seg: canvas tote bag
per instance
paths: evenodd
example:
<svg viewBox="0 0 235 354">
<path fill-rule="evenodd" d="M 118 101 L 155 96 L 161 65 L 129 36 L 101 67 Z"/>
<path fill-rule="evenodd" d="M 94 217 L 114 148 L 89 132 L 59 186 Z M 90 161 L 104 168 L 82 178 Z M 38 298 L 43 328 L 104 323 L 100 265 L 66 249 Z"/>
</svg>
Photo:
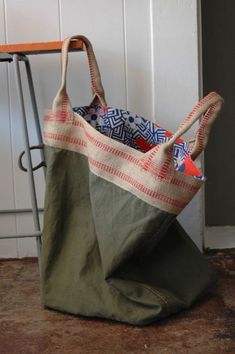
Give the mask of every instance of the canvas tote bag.
<svg viewBox="0 0 235 354">
<path fill-rule="evenodd" d="M 62 52 L 62 81 L 51 110 L 46 113 L 44 125 L 46 165 L 47 163 L 44 226 L 42 244 L 42 301 L 46 307 L 77 315 L 101 317 L 141 325 L 146 324 L 174 313 L 189 306 L 198 298 L 203 295 L 214 280 L 214 274 L 206 260 L 180 225 L 176 217 L 190 201 L 204 182 L 204 177 L 193 161 L 205 149 L 211 126 L 221 108 L 223 100 L 217 93 L 211 93 L 202 99 L 185 119 L 175 135 L 144 118 L 124 110 L 107 106 L 98 68 L 91 44 L 85 36 L 73 36 L 64 41 Z M 66 89 L 66 74 L 70 41 L 80 39 L 84 42 L 88 57 L 93 95 L 92 105 L 72 108 Z M 193 146 L 180 138 L 181 136 L 202 116 Z"/>
</svg>

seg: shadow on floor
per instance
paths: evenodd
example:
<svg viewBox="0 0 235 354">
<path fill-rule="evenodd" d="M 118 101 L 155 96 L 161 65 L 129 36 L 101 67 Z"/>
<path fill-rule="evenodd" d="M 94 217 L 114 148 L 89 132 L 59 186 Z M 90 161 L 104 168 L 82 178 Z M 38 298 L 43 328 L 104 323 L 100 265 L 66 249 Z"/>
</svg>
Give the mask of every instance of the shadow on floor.
<svg viewBox="0 0 235 354">
<path fill-rule="evenodd" d="M 217 269 L 219 277 L 218 285 L 205 297 L 194 305 L 191 309 L 169 318 L 144 327 L 137 327 L 104 320 L 82 318 L 64 314 L 43 308 L 40 304 L 40 298 L 39 277 L 36 259 L 8 260 L 0 260 L 0 354 L 118 354 L 224 354 L 235 354 L 235 250 L 226 250 L 222 252 L 213 252 L 208 255 L 213 265 Z"/>
</svg>

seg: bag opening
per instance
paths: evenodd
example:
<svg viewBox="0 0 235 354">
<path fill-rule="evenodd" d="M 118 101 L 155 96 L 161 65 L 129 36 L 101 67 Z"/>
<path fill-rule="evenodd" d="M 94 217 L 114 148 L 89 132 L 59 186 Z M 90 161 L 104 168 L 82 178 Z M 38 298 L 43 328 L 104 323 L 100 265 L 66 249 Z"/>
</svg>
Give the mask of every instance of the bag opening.
<svg viewBox="0 0 235 354">
<path fill-rule="evenodd" d="M 73 110 L 82 117 L 98 131 L 112 139 L 120 142 L 144 153 L 155 147 L 156 145 L 164 143 L 170 140 L 172 133 L 149 120 L 125 110 L 110 107 L 99 104 L 94 104 L 94 105 L 78 107 L 74 107 Z M 200 170 L 191 159 L 190 155 L 191 151 L 189 143 L 180 138 L 175 141 L 173 148 L 174 162 L 175 169 L 181 172 L 201 180 L 205 178 Z"/>
</svg>

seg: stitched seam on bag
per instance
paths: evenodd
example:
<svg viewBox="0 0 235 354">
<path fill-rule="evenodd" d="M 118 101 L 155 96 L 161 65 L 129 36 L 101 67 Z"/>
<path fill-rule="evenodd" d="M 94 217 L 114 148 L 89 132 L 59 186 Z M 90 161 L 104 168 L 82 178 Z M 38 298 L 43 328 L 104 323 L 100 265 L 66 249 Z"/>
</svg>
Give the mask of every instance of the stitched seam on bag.
<svg viewBox="0 0 235 354">
<path fill-rule="evenodd" d="M 86 135 L 90 142 L 94 144 L 96 146 L 107 152 L 111 153 L 132 163 L 139 167 L 143 167 L 143 163 L 129 154 L 111 147 L 106 144 L 101 142 L 89 134 L 90 133 L 85 132 Z M 168 181 L 166 177 L 165 170 L 161 169 L 159 173 L 157 173 L 156 169 L 154 170 L 149 168 L 149 169 L 144 168 L 144 169 L 156 178 L 167 181 L 168 183 L 176 185 L 182 188 L 187 190 L 197 192 L 198 188 L 174 177 Z M 45 137 L 49 139 L 53 139 L 63 141 L 70 142 L 73 144 L 86 146 L 86 143 L 82 144 L 81 141 L 84 141 L 83 140 L 64 135 L 60 134 L 50 133 L 45 132 Z M 79 126 L 83 126 L 80 122 Z M 161 173 L 164 172 L 163 174 Z"/>
<path fill-rule="evenodd" d="M 144 284 L 144 286 L 141 282 L 141 286 L 147 290 L 155 295 L 162 300 L 162 302 L 166 305 L 166 309 L 169 314 L 169 305 L 167 300 L 164 296 L 163 297 L 161 293 L 160 295 L 160 292 L 155 289 Z"/>
<path fill-rule="evenodd" d="M 125 173 L 110 166 L 102 163 L 90 157 L 88 157 L 88 161 L 95 167 L 115 176 L 116 176 L 121 179 L 128 183 L 140 191 L 144 194 L 147 195 L 152 198 L 155 199 L 162 201 L 168 204 L 176 207 L 180 209 L 183 209 L 186 205 L 186 203 L 182 203 L 179 201 L 161 194 L 151 189 L 146 187 L 136 180 L 131 177 Z M 83 146 L 84 142 L 81 140 L 74 138 L 79 145 Z M 67 141 L 68 137 L 64 136 L 64 140 L 62 141 Z"/>
<path fill-rule="evenodd" d="M 99 141 L 86 132 L 88 139 L 98 147 L 105 151 L 112 153 L 118 156 L 131 162 L 137 166 L 139 167 L 143 167 L 143 163 L 139 160 L 124 152 L 118 150 L 107 145 L 106 144 Z M 183 181 L 179 180 L 175 178 L 170 181 L 170 184 L 173 180 L 173 184 L 175 184 L 185 189 L 187 189 L 191 191 L 196 191 L 199 189 L 198 188 Z M 165 165 L 160 167 L 159 168 L 160 172 L 158 174 L 155 168 L 155 170 L 149 169 L 145 171 L 152 173 L 151 174 L 155 177 L 161 179 L 166 180 L 165 173 L 163 176 L 162 173 L 164 171 Z M 154 165 L 157 167 L 157 164 Z"/>
<path fill-rule="evenodd" d="M 51 133 L 46 133 L 44 134 L 47 139 L 52 139 L 64 142 L 69 142 L 67 143 L 75 144 L 80 146 L 87 147 L 87 143 L 84 140 L 73 137 L 68 136 L 59 134 Z"/>
<path fill-rule="evenodd" d="M 93 144 L 102 149 L 115 155 L 127 160 L 140 167 L 144 169 L 156 178 L 164 180 L 167 182 L 177 185 L 181 188 L 196 192 L 199 188 L 186 182 L 178 179 L 174 178 L 168 181 L 167 181 L 167 174 L 167 170 L 169 166 L 169 161 L 170 155 L 163 165 L 159 166 L 155 162 L 155 168 L 150 168 L 151 157 L 155 152 L 153 151 L 150 155 L 149 159 L 147 159 L 147 163 L 143 162 L 127 153 L 119 150 L 108 145 L 100 141 L 86 131 L 83 123 L 78 120 L 71 119 L 71 117 L 66 121 L 61 118 L 60 112 L 48 112 L 46 115 L 45 120 L 51 121 L 56 120 L 70 125 L 71 124 L 78 126 L 84 129 L 87 137 Z M 168 178 L 173 176 L 171 174 L 169 177 Z M 169 175 L 169 170 L 168 173 Z"/>
<path fill-rule="evenodd" d="M 89 161 L 94 167 L 102 170 L 120 178 L 120 179 L 124 181 L 135 188 L 137 190 L 149 197 L 155 200 L 159 200 L 159 201 L 175 207 L 180 210 L 177 210 L 177 213 L 181 210 L 185 207 L 187 203 L 183 203 L 179 200 L 167 197 L 166 196 L 156 192 L 154 190 L 150 189 L 147 188 L 137 181 L 135 180 L 127 174 L 119 170 L 117 170 L 110 166 L 103 164 L 100 162 L 95 160 L 90 157 L 88 157 Z M 82 140 L 76 138 L 72 138 L 72 141 L 76 143 L 76 144 L 80 144 L 82 147 L 86 148 L 85 142 Z M 67 141 L 67 142 L 71 140 L 69 136 L 63 136 L 63 141 Z M 170 210 L 166 210 L 166 211 L 176 213 L 171 210 Z M 100 175 L 99 173 L 96 175 Z"/>
<path fill-rule="evenodd" d="M 101 169 L 122 179 L 130 184 L 139 190 L 143 193 L 151 197 L 152 198 L 160 200 L 177 207 L 180 208 L 184 208 L 186 205 L 186 203 L 182 203 L 177 200 L 171 198 L 156 192 L 146 187 L 125 173 L 110 166 L 104 164 L 98 161 L 97 161 L 90 157 L 88 157 L 89 162 L 95 166 Z"/>
</svg>

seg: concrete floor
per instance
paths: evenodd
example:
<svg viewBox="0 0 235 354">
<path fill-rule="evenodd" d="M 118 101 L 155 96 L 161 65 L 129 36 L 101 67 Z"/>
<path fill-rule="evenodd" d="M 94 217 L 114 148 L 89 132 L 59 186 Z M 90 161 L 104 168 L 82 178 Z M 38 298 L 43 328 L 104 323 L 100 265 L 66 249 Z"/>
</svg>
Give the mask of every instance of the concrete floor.
<svg viewBox="0 0 235 354">
<path fill-rule="evenodd" d="M 36 259 L 10 260 L 0 261 L 0 354 L 90 354 L 94 353 L 107 354 L 140 354 L 144 353 L 153 354 L 235 354 L 235 250 L 216 253 L 209 256 L 219 275 L 219 284 L 208 295 L 191 309 L 146 327 L 141 328 L 103 320 L 79 318 L 44 309 L 40 306 L 39 279 Z"/>
</svg>

